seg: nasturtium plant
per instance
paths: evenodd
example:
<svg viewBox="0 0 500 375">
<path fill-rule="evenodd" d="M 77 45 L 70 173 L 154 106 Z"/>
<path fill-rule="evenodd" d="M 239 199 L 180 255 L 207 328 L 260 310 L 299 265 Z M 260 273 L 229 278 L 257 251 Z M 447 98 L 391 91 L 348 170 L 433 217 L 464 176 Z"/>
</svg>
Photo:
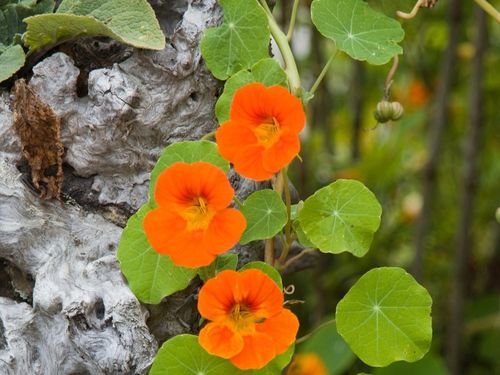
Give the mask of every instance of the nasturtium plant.
<svg viewBox="0 0 500 375">
<path fill-rule="evenodd" d="M 242 206 L 241 210 L 245 217 L 247 222 L 247 227 L 240 240 L 240 244 L 245 244 L 255 240 L 270 238 L 279 233 L 286 223 L 288 219 L 285 205 L 279 194 L 272 190 L 268 189 L 264 189 L 253 193 L 246 199 Z"/>
<path fill-rule="evenodd" d="M 339 253 L 347 251 L 358 257 L 364 256 L 369 249 L 374 233 L 378 228 L 380 224 L 382 209 L 374 194 L 359 181 L 351 180 L 337 180 L 337 181 L 319 190 L 305 201 L 303 208 L 299 212 L 298 219 L 301 228 L 308 239 L 320 250 L 327 253 Z"/>
<path fill-rule="evenodd" d="M 122 234 L 118 247 L 117 255 L 123 273 L 127 279 L 129 286 L 139 300 L 145 303 L 154 304 L 160 303 L 163 298 L 187 287 L 191 280 L 196 276 L 197 270 L 176 266 L 168 256 L 163 256 L 153 250 L 149 244 L 143 229 L 143 217 L 153 208 L 147 203 L 134 215 L 130 218 Z"/>
<path fill-rule="evenodd" d="M 255 63 L 264 58 L 268 57 L 269 38 L 270 38 L 266 14 L 256 0 L 219 0 L 224 12 L 224 21 L 222 25 L 206 30 L 201 43 L 201 52 L 209 69 L 216 78 L 224 80 L 240 70 L 249 68 Z"/>
<path fill-rule="evenodd" d="M 311 8 L 312 21 L 321 34 L 335 41 L 337 48 L 345 52 L 355 59 L 365 61 L 375 65 L 385 64 L 396 55 L 401 54 L 404 50 L 397 44 L 404 39 L 404 32 L 399 22 L 374 10 L 364 0 L 313 0 Z"/>
<path fill-rule="evenodd" d="M 178 142 L 166 147 L 163 151 L 151 173 L 150 187 L 149 191 L 150 199 L 153 203 L 154 199 L 154 190 L 158 176 L 162 171 L 176 162 L 180 162 L 191 163 L 199 161 L 204 161 L 212 164 L 220 168 L 225 172 L 229 172 L 229 163 L 220 156 L 216 144 L 208 141 L 186 141 L 182 142 Z"/>
<path fill-rule="evenodd" d="M 368 272 L 359 279 L 339 303 L 336 310 L 336 322 L 338 331 L 358 357 L 368 365 L 376 367 L 386 366 L 396 361 L 414 362 L 422 358 L 429 349 L 432 337 L 432 331 L 431 310 L 432 300 L 426 289 L 417 283 L 413 277 L 401 268 L 393 267 L 384 267 L 374 269 Z"/>
<path fill-rule="evenodd" d="M 229 361 L 209 354 L 199 345 L 197 336 L 185 334 L 176 336 L 164 343 L 160 349 L 151 369 L 150 375 L 199 375 L 203 374 L 210 375 L 275 375 L 280 373 L 283 368 L 285 368 L 290 361 L 293 354 L 293 347 L 284 353 L 278 356 L 262 369 L 256 370 L 241 370 L 232 365 Z"/>
<path fill-rule="evenodd" d="M 252 66 L 250 70 L 245 69 L 238 72 L 232 76 L 226 81 L 222 95 L 219 98 L 215 107 L 215 113 L 219 122 L 222 123 L 229 119 L 229 113 L 231 104 L 235 91 L 239 88 L 249 83 L 258 82 L 268 86 L 278 85 L 287 86 L 287 78 L 286 74 L 277 61 L 271 58 L 267 58 L 261 60 Z"/>
<path fill-rule="evenodd" d="M 24 66 L 25 60 L 25 56 L 24 51 L 22 47 L 18 45 L 7 46 L 7 47 L 0 45 L 0 82 L 1 82 L 9 78 Z"/>
<path fill-rule="evenodd" d="M 75 0 L 64 0 L 54 14 L 44 14 L 30 17 L 23 20 L 28 24 L 25 40 L 31 51 L 37 50 L 45 46 L 82 36 L 105 36 L 110 37 L 120 42 L 139 48 L 162 50 L 165 46 L 165 38 L 152 8 L 146 0 L 92 0 L 83 2 Z"/>
<path fill-rule="evenodd" d="M 283 289 L 283 284 L 281 276 L 279 272 L 273 267 L 266 263 L 259 261 L 254 261 L 246 264 L 240 268 L 240 271 L 242 271 L 250 269 L 257 269 L 263 272 L 271 278 L 280 288 L 281 289 Z"/>
<path fill-rule="evenodd" d="M 198 274 L 201 280 L 205 282 L 209 279 L 215 277 L 219 273 L 224 270 L 236 270 L 238 261 L 238 255 L 233 253 L 223 254 L 218 256 L 215 261 L 208 266 L 198 268 Z"/>
</svg>

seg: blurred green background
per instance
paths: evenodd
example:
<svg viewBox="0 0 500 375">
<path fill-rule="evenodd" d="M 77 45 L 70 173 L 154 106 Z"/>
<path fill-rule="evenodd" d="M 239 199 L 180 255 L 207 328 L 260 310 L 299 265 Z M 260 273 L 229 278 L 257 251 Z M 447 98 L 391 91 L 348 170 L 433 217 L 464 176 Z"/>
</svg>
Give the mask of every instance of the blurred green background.
<svg viewBox="0 0 500 375">
<path fill-rule="evenodd" d="M 304 304 L 292 306 L 303 322 L 299 336 L 306 334 L 333 315 L 337 303 L 359 277 L 373 267 L 400 266 L 413 273 L 432 295 L 434 335 L 432 349 L 424 359 L 414 364 L 398 363 L 386 369 L 372 369 L 356 359 L 339 337 L 324 332 L 336 333 L 334 325 L 327 325 L 299 347 L 299 351 L 320 353 L 331 374 L 435 374 L 500 375 L 500 224 L 494 216 L 500 201 L 500 25 L 487 16 L 485 28 L 473 1 L 440 0 L 432 10 L 422 9 L 414 19 L 402 22 L 406 33 L 404 50 L 391 92 L 391 99 L 399 101 L 406 110 L 401 121 L 377 125 L 373 115 L 377 103 L 382 99 L 384 84 L 390 65 L 374 66 L 353 61 L 342 52 L 337 55 L 325 81 L 308 107 L 308 127 L 303 135 L 302 162 L 294 162 L 291 178 L 303 200 L 317 189 L 339 178 L 359 179 L 375 193 L 383 207 L 382 224 L 367 255 L 359 260 L 349 254 L 323 255 L 315 268 L 303 270 L 285 279 L 285 284 L 294 284 L 297 289 L 292 298 L 306 300 Z M 334 45 L 311 29 L 307 1 L 301 7 L 293 44 L 306 88 L 310 87 L 334 49 Z M 392 16 L 396 9 L 409 11 L 415 2 L 372 0 L 368 2 Z M 292 1 L 278 2 L 276 12 L 282 15 L 282 24 L 286 25 Z M 426 205 L 430 208 L 422 214 L 425 199 L 423 191 L 429 184 L 432 189 Z M 440 112 L 445 115 L 440 136 L 435 130 Z M 493 5 L 500 10 L 500 1 L 491 1 Z M 433 142 L 437 155 L 430 156 Z M 481 100 L 475 100 L 473 94 L 482 94 Z M 473 151 L 466 154 L 467 146 Z"/>
</svg>

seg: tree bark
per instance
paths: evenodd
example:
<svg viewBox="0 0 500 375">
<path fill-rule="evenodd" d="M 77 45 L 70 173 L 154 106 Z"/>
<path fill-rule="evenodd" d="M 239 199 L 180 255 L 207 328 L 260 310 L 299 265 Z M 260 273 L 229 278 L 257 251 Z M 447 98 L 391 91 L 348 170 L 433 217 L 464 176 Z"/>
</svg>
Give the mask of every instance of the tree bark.
<svg viewBox="0 0 500 375">
<path fill-rule="evenodd" d="M 424 168 L 423 179 L 423 206 L 417 223 L 415 237 L 415 253 L 411 269 L 412 273 L 418 281 L 422 279 L 425 245 L 425 241 L 432 215 L 433 199 L 435 195 L 435 189 L 443 136 L 446 126 L 448 118 L 448 104 L 451 88 L 454 80 L 456 61 L 456 51 L 459 39 L 462 0 L 450 0 L 448 7 L 447 22 L 449 26 L 449 33 L 447 49 L 444 54 L 441 70 L 439 75 L 440 81 L 435 100 L 435 104 L 430 122 L 429 133 L 428 159 Z"/>
<path fill-rule="evenodd" d="M 161 51 L 130 50 L 117 61 L 112 59 L 97 69 L 81 63 L 61 52 L 53 54 L 35 65 L 29 85 L 61 118 L 61 139 L 65 148 L 62 202 L 40 200 L 30 183 L 29 171 L 21 160 L 20 144 L 13 128 L 9 94 L 0 95 L 0 373 L 8 375 L 146 374 L 160 343 L 176 334 L 196 331 L 198 317 L 194 297 L 196 284 L 154 306 L 141 305 L 126 285 L 115 256 L 118 240 L 128 217 L 147 201 L 149 174 L 164 147 L 172 142 L 197 139 L 216 128 L 213 108 L 222 84 L 212 77 L 202 62 L 198 46 L 204 29 L 221 21 L 222 13 L 216 0 L 151 0 L 167 39 L 167 47 Z M 106 54 L 112 57 L 117 44 L 92 39 L 65 46 L 63 50 L 79 59 Z M 259 244 L 236 249 L 243 263 L 261 256 Z M 232 176 L 232 182 L 241 198 L 256 188 L 255 183 Z"/>
<path fill-rule="evenodd" d="M 484 66 L 484 57 L 487 46 L 487 32 L 486 13 L 477 6 L 474 23 L 476 32 L 474 44 L 476 49 L 472 64 L 469 92 L 469 125 L 464 154 L 464 166 L 460 204 L 460 218 L 457 230 L 457 245 L 454 260 L 454 264 L 449 311 L 447 354 L 448 366 L 452 375 L 459 375 L 464 373 L 462 363 L 462 341 L 464 331 L 463 320 L 463 314 L 466 290 L 466 286 L 469 282 L 467 268 L 469 257 L 473 249 L 473 242 L 471 236 L 475 196 L 480 175 L 478 168 L 478 163 L 481 141 L 481 132 L 483 125 L 483 93 L 482 86 Z"/>
</svg>

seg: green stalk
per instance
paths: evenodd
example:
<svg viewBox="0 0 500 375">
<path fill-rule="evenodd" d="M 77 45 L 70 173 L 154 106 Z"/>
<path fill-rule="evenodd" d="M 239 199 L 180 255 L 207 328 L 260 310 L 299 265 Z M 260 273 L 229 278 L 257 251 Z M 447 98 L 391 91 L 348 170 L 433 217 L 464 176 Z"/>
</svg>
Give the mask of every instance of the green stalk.
<svg viewBox="0 0 500 375">
<path fill-rule="evenodd" d="M 497 11 L 495 7 L 494 7 L 486 0 L 474 0 L 477 4 L 479 6 L 499 23 L 500 23 L 500 12 Z"/>
<path fill-rule="evenodd" d="M 310 95 L 313 95 L 321 83 L 329 69 L 336 56 L 338 51 L 336 50 L 330 57 L 326 64 L 325 65 L 322 70 L 309 92 Z"/>
<path fill-rule="evenodd" d="M 299 0 L 294 0 L 290 22 L 289 28 L 287 34 L 287 39 L 289 42 L 292 38 L 295 26 L 297 15 L 299 3 Z"/>
<path fill-rule="evenodd" d="M 287 37 L 280 28 L 274 18 L 266 0 L 259 0 L 266 13 L 268 20 L 270 31 L 280 51 L 285 63 L 285 71 L 287 74 L 290 87 L 293 94 L 300 96 L 302 92 L 300 77 L 294 56 L 288 41 Z"/>
<path fill-rule="evenodd" d="M 291 198 L 287 173 L 287 169 L 286 167 L 282 169 L 281 174 L 283 182 L 283 186 L 285 199 L 285 203 L 287 211 L 287 222 L 285 228 L 285 243 L 281 254 L 279 259 L 279 263 L 282 264 L 286 259 L 288 255 L 291 245 L 292 241 L 291 230 Z"/>
</svg>

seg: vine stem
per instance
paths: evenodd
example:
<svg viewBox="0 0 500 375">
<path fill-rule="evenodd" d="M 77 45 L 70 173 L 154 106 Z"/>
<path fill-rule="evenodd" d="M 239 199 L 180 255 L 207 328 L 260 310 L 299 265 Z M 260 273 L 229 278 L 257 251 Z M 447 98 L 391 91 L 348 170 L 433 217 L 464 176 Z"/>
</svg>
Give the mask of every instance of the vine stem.
<svg viewBox="0 0 500 375">
<path fill-rule="evenodd" d="M 315 328 L 309 333 L 301 337 L 296 340 L 296 344 L 299 344 L 307 340 L 308 339 L 315 333 L 320 329 L 326 326 L 331 324 L 335 324 L 335 319 L 331 319 L 333 320 L 330 320 L 321 324 Z"/>
<path fill-rule="evenodd" d="M 333 52 L 329 59 L 326 63 L 316 80 L 311 88 L 309 92 L 312 96 L 318 88 L 325 76 L 336 56 L 338 51 L 337 50 Z"/>
<path fill-rule="evenodd" d="M 298 11 L 299 1 L 300 0 L 294 0 L 290 22 L 289 27 L 287 34 L 287 40 L 290 41 L 291 41 L 293 34 L 295 26 Z"/>
<path fill-rule="evenodd" d="M 297 261 L 308 254 L 315 253 L 317 252 L 317 249 L 313 248 L 306 248 L 296 255 L 291 258 L 281 266 L 279 268 L 280 272 L 284 271 L 290 266 Z"/>
<path fill-rule="evenodd" d="M 268 20 L 270 31 L 280 51 L 285 63 L 285 70 L 287 74 L 290 87 L 294 95 L 300 95 L 302 90 L 300 77 L 294 56 L 289 43 L 287 37 L 280 28 L 273 16 L 271 11 L 266 1 L 267 0 L 261 0 L 259 1 L 266 13 Z"/>
<path fill-rule="evenodd" d="M 285 226 L 285 240 L 283 249 L 279 259 L 279 264 L 283 263 L 288 255 L 290 248 L 292 240 L 291 231 L 291 197 L 289 188 L 289 184 L 287 172 L 287 168 L 286 167 L 281 170 L 281 178 L 282 180 L 285 199 L 285 203 L 287 212 L 287 222 Z"/>
<path fill-rule="evenodd" d="M 200 140 L 208 140 L 213 137 L 215 136 L 216 132 L 217 131 L 213 131 L 211 132 L 210 132 L 201 137 Z"/>
<path fill-rule="evenodd" d="M 487 0 L 474 0 L 478 6 L 479 6 L 499 23 L 500 23 L 500 12 L 496 10 L 496 8 L 491 5 Z"/>
<path fill-rule="evenodd" d="M 274 237 L 272 238 L 266 239 L 265 244 L 265 253 L 264 257 L 265 263 L 266 263 L 274 267 L 275 256 L 274 245 Z"/>
<path fill-rule="evenodd" d="M 384 87 L 384 100 L 389 100 L 390 96 L 390 89 L 392 85 L 394 76 L 398 68 L 399 64 L 399 56 L 395 54 L 393 61 L 393 63 L 386 79 Z"/>
</svg>

